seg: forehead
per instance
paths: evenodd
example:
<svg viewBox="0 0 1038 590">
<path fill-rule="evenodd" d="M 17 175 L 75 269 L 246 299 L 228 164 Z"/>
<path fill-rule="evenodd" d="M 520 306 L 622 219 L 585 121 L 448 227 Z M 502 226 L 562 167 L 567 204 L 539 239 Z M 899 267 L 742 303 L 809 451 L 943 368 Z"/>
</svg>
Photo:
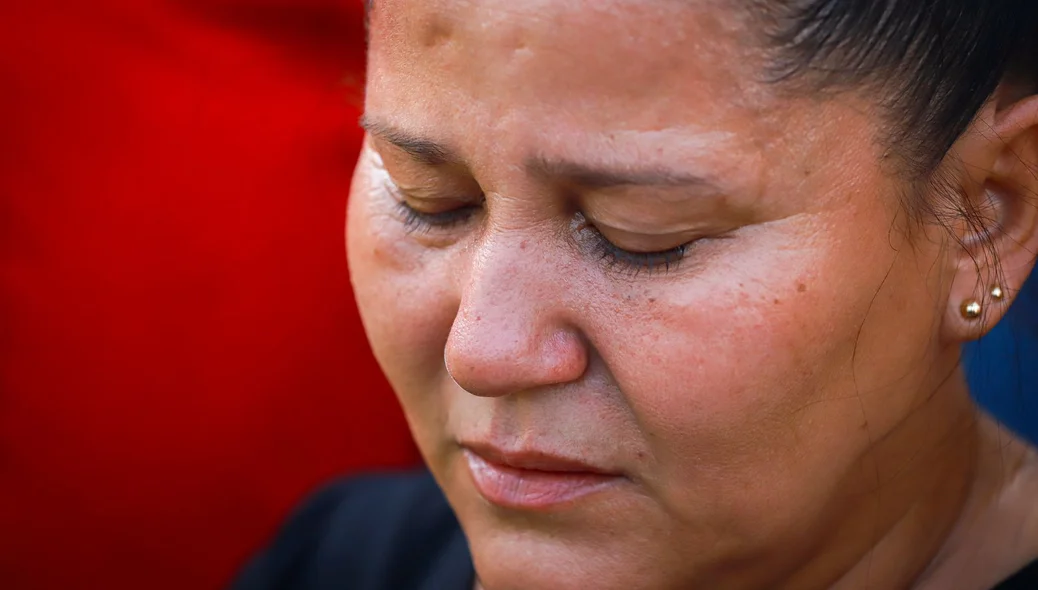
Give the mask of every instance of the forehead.
<svg viewBox="0 0 1038 590">
<path fill-rule="evenodd" d="M 377 0 L 372 12 L 367 111 L 375 117 L 392 115 L 394 123 L 441 139 L 476 129 L 507 131 L 513 136 L 549 128 L 555 138 L 567 138 L 567 131 L 664 132 L 683 129 L 717 132 L 741 118 L 757 121 L 771 105 L 766 86 L 759 81 L 763 63 L 757 35 L 745 14 L 728 3 L 694 0 Z"/>
</svg>

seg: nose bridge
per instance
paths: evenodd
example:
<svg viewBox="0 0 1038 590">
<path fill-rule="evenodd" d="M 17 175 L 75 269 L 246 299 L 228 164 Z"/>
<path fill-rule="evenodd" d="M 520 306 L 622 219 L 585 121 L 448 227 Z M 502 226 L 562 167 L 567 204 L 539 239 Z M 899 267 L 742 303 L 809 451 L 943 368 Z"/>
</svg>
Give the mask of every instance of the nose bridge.
<svg viewBox="0 0 1038 590">
<path fill-rule="evenodd" d="M 532 314 L 546 303 L 540 300 L 547 295 L 546 288 L 551 286 L 550 276 L 554 271 L 551 258 L 545 254 L 545 230 L 537 227 L 510 227 L 496 224 L 487 230 L 475 248 L 471 261 L 471 265 L 463 283 L 461 309 L 462 313 L 469 310 L 485 315 L 495 321 L 515 322 L 518 315 Z"/>
<path fill-rule="evenodd" d="M 476 395 L 497 396 L 577 379 L 583 372 L 586 358 L 580 336 L 568 319 L 564 282 L 551 245 L 552 229 L 532 224 L 524 227 L 490 226 L 474 246 L 467 274 L 461 281 L 460 305 L 447 342 L 444 358 L 451 375 L 462 388 Z"/>
</svg>

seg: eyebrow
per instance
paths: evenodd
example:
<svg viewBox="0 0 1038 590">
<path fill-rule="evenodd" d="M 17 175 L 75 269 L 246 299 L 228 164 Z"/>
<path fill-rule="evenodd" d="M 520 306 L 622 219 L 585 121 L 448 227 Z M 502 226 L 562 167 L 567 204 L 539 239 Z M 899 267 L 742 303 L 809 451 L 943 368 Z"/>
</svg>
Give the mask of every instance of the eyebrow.
<svg viewBox="0 0 1038 590">
<path fill-rule="evenodd" d="M 458 161 L 452 150 L 441 144 L 419 137 L 387 124 L 364 115 L 360 120 L 359 125 L 366 131 L 392 144 L 406 153 L 419 162 L 431 166 L 437 166 Z"/>
<path fill-rule="evenodd" d="M 704 177 L 660 167 L 650 167 L 642 169 L 629 166 L 618 166 L 596 165 L 542 156 L 536 156 L 527 160 L 526 167 L 534 174 L 545 178 L 560 179 L 575 185 L 591 189 L 603 189 L 630 186 L 677 187 L 701 187 L 708 188 L 716 186 Z"/>
<path fill-rule="evenodd" d="M 559 181 L 590 189 L 605 189 L 632 186 L 717 188 L 715 184 L 704 177 L 659 167 L 637 168 L 629 166 L 610 166 L 578 162 L 561 158 L 539 155 L 528 158 L 524 163 L 525 167 L 531 174 L 548 180 Z M 452 149 L 444 145 L 412 134 L 386 123 L 366 116 L 360 118 L 360 126 L 368 132 L 392 144 L 423 164 L 435 166 L 458 162 L 459 158 Z"/>
</svg>

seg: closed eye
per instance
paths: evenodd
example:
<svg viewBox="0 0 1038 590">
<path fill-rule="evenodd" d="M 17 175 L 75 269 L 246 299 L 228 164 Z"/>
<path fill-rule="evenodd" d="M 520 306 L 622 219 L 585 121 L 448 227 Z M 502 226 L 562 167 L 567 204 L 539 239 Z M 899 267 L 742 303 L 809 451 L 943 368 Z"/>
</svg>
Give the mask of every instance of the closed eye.
<svg viewBox="0 0 1038 590">
<path fill-rule="evenodd" d="M 424 212 L 416 209 L 403 200 L 397 200 L 397 205 L 402 215 L 406 229 L 410 232 L 423 231 L 434 229 L 449 229 L 467 222 L 477 212 L 482 209 L 482 205 L 469 205 L 439 212 Z"/>
<path fill-rule="evenodd" d="M 677 268 L 686 258 L 689 252 L 698 240 L 691 241 L 666 250 L 647 252 L 637 252 L 622 248 L 609 241 L 598 229 L 585 220 L 580 225 L 579 230 L 590 233 L 591 245 L 594 253 L 611 269 L 616 269 L 636 275 L 642 272 L 661 272 L 666 273 Z"/>
</svg>

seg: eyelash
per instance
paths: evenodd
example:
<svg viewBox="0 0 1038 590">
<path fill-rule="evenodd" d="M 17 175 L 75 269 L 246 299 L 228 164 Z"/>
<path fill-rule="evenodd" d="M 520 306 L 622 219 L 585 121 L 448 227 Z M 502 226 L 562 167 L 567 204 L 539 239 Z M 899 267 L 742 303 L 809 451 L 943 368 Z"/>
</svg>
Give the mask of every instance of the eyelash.
<svg viewBox="0 0 1038 590">
<path fill-rule="evenodd" d="M 581 220 L 576 231 L 591 232 L 593 242 L 591 246 L 595 255 L 610 269 L 619 270 L 636 276 L 643 272 L 660 272 L 664 274 L 676 269 L 686 257 L 695 242 L 690 242 L 665 251 L 655 252 L 632 252 L 619 247 L 612 243 L 596 228 L 586 220 Z M 483 205 L 473 205 L 438 213 L 425 213 L 415 209 L 402 200 L 395 200 L 402 215 L 405 228 L 409 233 L 436 230 L 451 229 L 468 221 Z"/>
<path fill-rule="evenodd" d="M 405 227 L 409 233 L 434 229 L 449 229 L 468 221 L 482 205 L 474 205 L 437 213 L 427 213 L 418 211 L 402 200 L 395 200 L 402 214 Z"/>
<path fill-rule="evenodd" d="M 576 228 L 578 232 L 591 232 L 592 250 L 608 268 L 621 271 L 636 276 L 643 272 L 653 273 L 658 272 L 665 274 L 678 268 L 681 262 L 685 259 L 695 242 L 689 242 L 667 250 L 654 252 L 634 252 L 618 247 L 607 239 L 592 223 L 581 217 Z"/>
<path fill-rule="evenodd" d="M 692 244 L 688 243 L 665 251 L 655 252 L 632 252 L 618 247 L 611 243 L 598 231 L 594 229 L 594 241 L 593 248 L 600 259 L 611 269 L 617 269 L 635 276 L 643 272 L 653 273 L 658 272 L 665 274 L 677 268 L 687 255 Z"/>
</svg>

